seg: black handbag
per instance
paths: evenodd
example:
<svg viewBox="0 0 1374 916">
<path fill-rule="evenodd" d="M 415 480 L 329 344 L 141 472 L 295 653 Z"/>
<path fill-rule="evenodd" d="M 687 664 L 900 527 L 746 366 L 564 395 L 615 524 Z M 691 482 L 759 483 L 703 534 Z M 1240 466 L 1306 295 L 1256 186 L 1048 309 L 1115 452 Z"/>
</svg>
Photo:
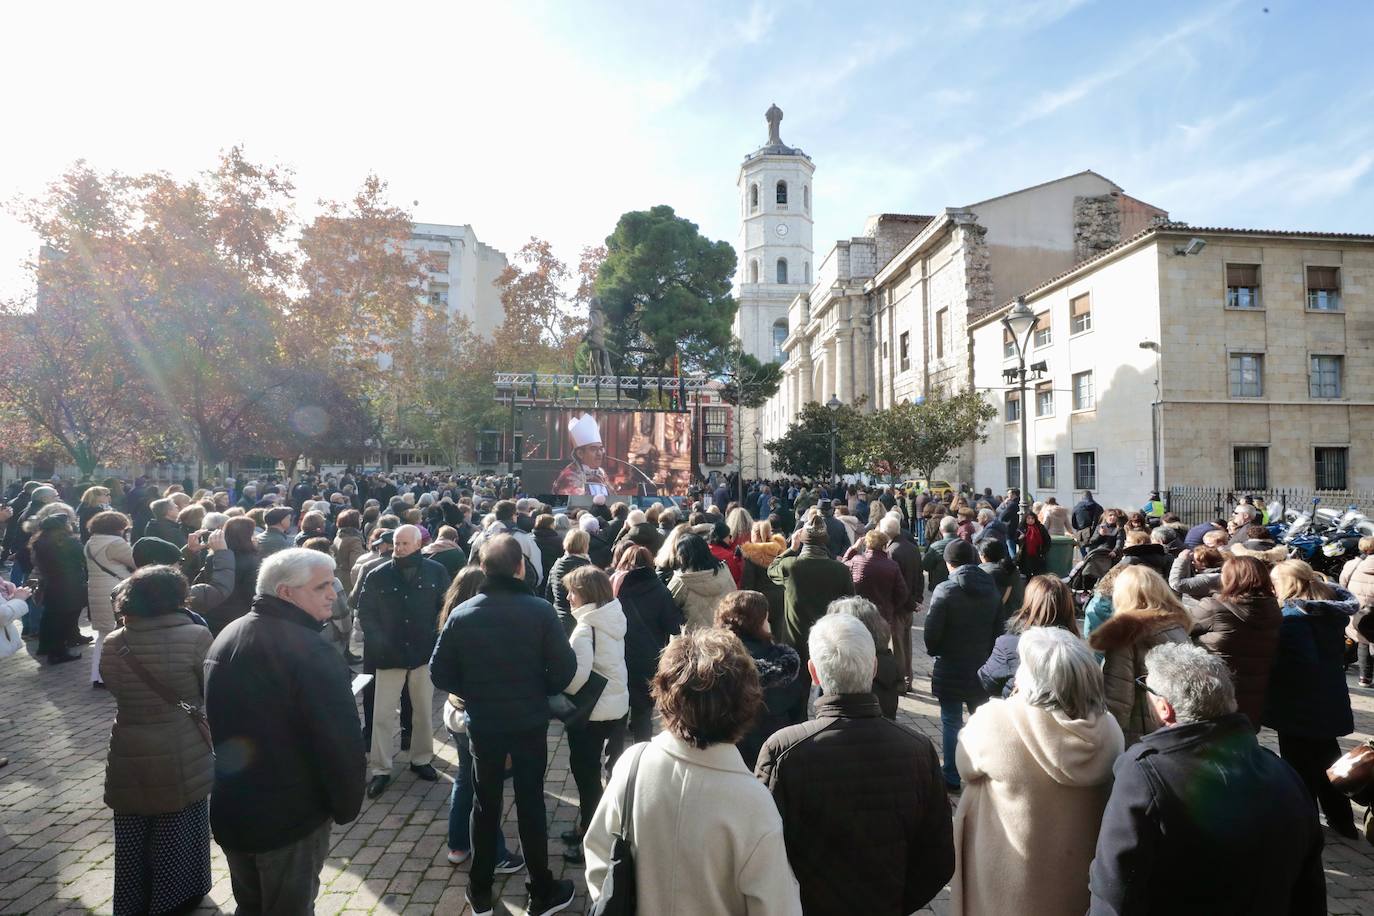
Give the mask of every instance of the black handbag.
<svg viewBox="0 0 1374 916">
<path fill-rule="evenodd" d="M 634 789 L 638 768 L 648 742 L 641 744 L 628 772 L 621 809 L 622 813 L 620 830 L 614 837 L 606 873 L 600 889 L 600 895 L 590 911 L 590 916 L 632 916 L 637 913 L 637 888 L 634 859 L 633 840 L 633 811 Z"/>
<path fill-rule="evenodd" d="M 548 698 L 551 717 L 559 720 L 568 728 L 577 728 L 586 725 L 592 712 L 609 681 L 606 677 L 596 672 L 593 668 L 583 686 L 574 694 L 559 693 Z M 593 653 L 593 666 L 595 661 L 596 632 L 593 626 L 592 631 Z"/>
</svg>

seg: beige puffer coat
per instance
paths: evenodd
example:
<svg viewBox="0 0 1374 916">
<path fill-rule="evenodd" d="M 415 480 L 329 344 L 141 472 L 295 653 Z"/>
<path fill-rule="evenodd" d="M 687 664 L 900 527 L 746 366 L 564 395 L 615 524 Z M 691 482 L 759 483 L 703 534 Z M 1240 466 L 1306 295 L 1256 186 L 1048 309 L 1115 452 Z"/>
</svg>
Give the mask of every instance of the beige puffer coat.
<svg viewBox="0 0 1374 916">
<path fill-rule="evenodd" d="M 1104 653 L 1103 670 L 1105 694 L 1108 707 L 1120 726 L 1128 747 L 1159 728 L 1160 724 L 1144 694 L 1135 683 L 1136 678 L 1146 675 L 1145 657 L 1153 647 L 1167 643 L 1187 643 L 1190 620 L 1186 614 L 1161 611 L 1140 610 L 1116 612 L 1090 634 L 1089 643 L 1096 651 Z"/>
<path fill-rule="evenodd" d="M 91 536 L 84 549 L 87 571 L 87 582 L 88 604 L 92 626 L 97 632 L 109 634 L 117 627 L 112 605 L 111 593 L 119 583 L 130 576 L 135 568 L 131 546 L 122 536 L 97 534 Z"/>
<path fill-rule="evenodd" d="M 1359 642 L 1368 644 L 1370 641 L 1360 634 L 1357 628 L 1362 620 L 1374 611 L 1374 555 L 1356 557 L 1345 564 L 1339 576 L 1339 583 L 1359 599 L 1360 609 L 1351 620 L 1346 629 L 1346 636 Z"/>
<path fill-rule="evenodd" d="M 675 604 L 683 611 L 685 623 L 688 628 L 710 627 L 714 625 L 715 606 L 724 595 L 737 590 L 733 577 L 724 564 L 720 564 L 715 570 L 675 572 L 668 585 Z"/>
<path fill-rule="evenodd" d="M 118 814 L 152 815 L 174 813 L 209 796 L 213 782 L 215 760 L 197 725 L 185 711 L 161 699 L 120 656 L 127 648 L 151 674 L 179 699 L 196 707 L 204 706 L 203 675 L 205 658 L 213 640 L 209 629 L 194 622 L 188 614 L 179 612 L 155 617 L 129 617 L 125 627 L 115 630 L 106 642 L 100 665 L 100 676 L 119 706 L 112 729 L 106 772 L 104 803 Z"/>
</svg>

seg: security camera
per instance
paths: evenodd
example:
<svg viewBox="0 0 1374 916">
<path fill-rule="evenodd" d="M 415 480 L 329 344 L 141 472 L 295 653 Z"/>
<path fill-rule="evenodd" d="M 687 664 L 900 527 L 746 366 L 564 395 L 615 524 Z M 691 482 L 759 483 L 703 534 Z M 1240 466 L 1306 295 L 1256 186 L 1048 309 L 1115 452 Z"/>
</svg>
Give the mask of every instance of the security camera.
<svg viewBox="0 0 1374 916">
<path fill-rule="evenodd" d="M 1183 256 L 1196 255 L 1200 253 L 1206 245 L 1206 241 L 1200 238 L 1194 237 L 1189 240 L 1186 244 L 1175 246 L 1175 253 Z"/>
</svg>

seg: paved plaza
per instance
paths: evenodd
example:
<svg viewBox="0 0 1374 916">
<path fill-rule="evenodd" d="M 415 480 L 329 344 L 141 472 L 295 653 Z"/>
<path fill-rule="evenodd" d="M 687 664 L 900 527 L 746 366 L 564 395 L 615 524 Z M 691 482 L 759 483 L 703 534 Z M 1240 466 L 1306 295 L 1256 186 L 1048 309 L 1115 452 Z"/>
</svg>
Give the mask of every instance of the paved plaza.
<svg viewBox="0 0 1374 916">
<path fill-rule="evenodd" d="M 111 813 L 102 803 L 104 762 L 115 703 L 107 693 L 90 688 L 86 660 L 50 668 L 22 652 L 0 663 L 0 756 L 9 756 L 10 764 L 0 771 L 0 914 L 109 913 L 112 907 L 114 846 Z M 439 783 L 419 782 L 401 766 L 398 781 L 376 801 L 366 801 L 356 822 L 336 828 L 316 910 L 319 914 L 464 913 L 467 866 L 451 866 L 445 859 L 448 799 L 457 756 L 447 733 L 439 728 L 436 767 L 442 772 Z M 1325 859 L 1330 914 L 1374 914 L 1374 845 L 1344 840 L 1327 829 Z M 576 793 L 560 728 L 555 724 L 549 736 L 550 766 L 546 779 L 551 861 L 556 875 L 565 874 L 578 882 L 579 896 L 569 913 L 585 913 L 587 903 L 581 868 L 564 867 L 558 833 L 573 826 Z M 901 700 L 900 720 L 940 743 L 938 708 L 929 691 L 930 660 L 920 651 L 922 614 L 917 616 L 913 645 L 917 648 L 915 692 Z M 1341 742 L 1347 748 L 1374 735 L 1374 691 L 1358 688 L 1352 675 L 1350 682 L 1358 732 Z M 232 913 L 234 908 L 225 858 L 213 845 L 214 887 L 200 913 Z M 506 913 L 523 913 L 524 873 L 496 880 Z M 506 835 L 518 847 L 511 793 L 507 791 Z M 933 902 L 933 913 L 947 911 L 947 889 Z M 1274 747 L 1274 734 L 1266 729 L 1261 738 Z"/>
</svg>

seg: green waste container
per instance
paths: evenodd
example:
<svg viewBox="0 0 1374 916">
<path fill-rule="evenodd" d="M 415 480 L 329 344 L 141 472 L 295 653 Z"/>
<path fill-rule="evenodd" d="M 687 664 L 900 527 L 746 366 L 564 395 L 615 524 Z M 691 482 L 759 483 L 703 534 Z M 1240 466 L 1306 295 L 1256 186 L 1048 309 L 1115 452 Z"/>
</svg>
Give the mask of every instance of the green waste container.
<svg viewBox="0 0 1374 916">
<path fill-rule="evenodd" d="M 1051 536 L 1051 542 L 1047 562 L 1049 573 L 1062 577 L 1066 576 L 1072 571 L 1074 551 L 1077 542 L 1074 537 L 1063 535 Z"/>
</svg>

